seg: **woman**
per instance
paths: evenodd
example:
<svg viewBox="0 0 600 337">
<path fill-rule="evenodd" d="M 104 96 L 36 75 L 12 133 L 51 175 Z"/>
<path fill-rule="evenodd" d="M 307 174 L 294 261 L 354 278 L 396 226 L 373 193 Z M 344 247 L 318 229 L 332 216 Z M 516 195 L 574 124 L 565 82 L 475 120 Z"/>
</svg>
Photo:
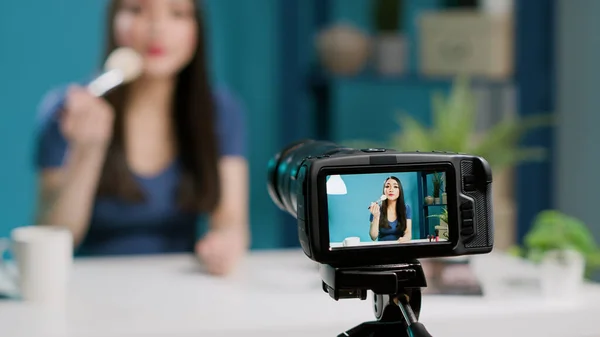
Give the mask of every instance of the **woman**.
<svg viewBox="0 0 600 337">
<path fill-rule="evenodd" d="M 387 199 L 382 202 L 381 208 L 377 203 L 372 203 L 370 207 L 370 236 L 372 240 L 387 241 L 409 242 L 411 239 L 411 230 L 412 226 L 411 219 L 411 210 L 409 206 L 405 204 L 403 189 L 400 181 L 396 176 L 391 176 L 384 181 L 383 192 Z"/>
<path fill-rule="evenodd" d="M 200 10 L 192 0 L 113 0 L 109 10 L 109 36 L 106 56 L 117 47 L 126 46 L 135 49 L 144 58 L 143 74 L 133 83 L 114 89 L 102 98 L 95 98 L 79 86 L 49 94 L 41 105 L 44 122 L 39 144 L 40 194 L 39 223 L 66 226 L 72 231 L 79 254 L 87 255 L 169 253 L 174 252 L 195 252 L 211 273 L 224 274 L 230 272 L 249 246 L 248 213 L 248 182 L 244 143 L 245 133 L 242 114 L 235 102 L 224 90 L 211 90 L 208 81 Z M 202 239 L 196 240 L 196 222 L 205 215 L 209 215 L 209 231 Z"/>
</svg>

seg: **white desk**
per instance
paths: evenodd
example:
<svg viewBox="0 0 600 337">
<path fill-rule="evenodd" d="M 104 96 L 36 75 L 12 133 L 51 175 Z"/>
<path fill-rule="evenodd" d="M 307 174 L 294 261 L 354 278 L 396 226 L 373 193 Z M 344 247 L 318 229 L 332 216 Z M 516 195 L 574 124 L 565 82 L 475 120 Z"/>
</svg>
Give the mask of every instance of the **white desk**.
<svg viewBox="0 0 600 337">
<path fill-rule="evenodd" d="M 321 288 L 321 282 L 315 265 L 298 250 L 255 253 L 248 257 L 238 274 L 227 279 L 220 279 L 208 276 L 198 271 L 197 264 L 191 256 L 164 256 L 112 259 L 78 260 L 75 265 L 70 296 L 65 308 L 44 308 L 21 302 L 0 301 L 0 335 L 10 337 L 66 336 L 87 337 L 143 337 L 166 336 L 173 337 L 226 336 L 333 336 L 361 322 L 374 319 L 370 301 L 351 300 L 333 301 Z M 421 319 L 434 337 L 556 336 L 583 337 L 600 336 L 600 289 L 591 287 L 584 302 L 574 306 L 552 305 L 538 301 L 518 300 L 491 301 L 483 298 L 426 296 L 423 301 Z"/>
<path fill-rule="evenodd" d="M 406 242 L 400 243 L 396 240 L 388 241 L 363 241 L 356 243 L 352 245 L 353 247 L 360 246 L 373 246 L 396 245 L 403 245 L 419 243 L 430 243 L 432 244 L 437 242 L 427 239 L 413 239 L 409 241 L 411 242 Z M 331 248 L 345 248 L 342 242 L 331 242 L 330 245 Z M 443 239 L 439 239 L 438 243 L 439 242 L 445 242 L 449 240 Z"/>
</svg>

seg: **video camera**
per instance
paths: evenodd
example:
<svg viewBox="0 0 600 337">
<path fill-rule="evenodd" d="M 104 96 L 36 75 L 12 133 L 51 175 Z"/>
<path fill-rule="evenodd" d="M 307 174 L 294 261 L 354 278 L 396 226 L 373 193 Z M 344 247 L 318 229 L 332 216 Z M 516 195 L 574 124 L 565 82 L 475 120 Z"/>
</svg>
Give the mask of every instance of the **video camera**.
<svg viewBox="0 0 600 337">
<path fill-rule="evenodd" d="M 488 253 L 493 249 L 493 219 L 491 202 L 492 172 L 486 160 L 477 156 L 444 152 L 402 152 L 381 148 L 354 149 L 323 141 L 305 140 L 289 145 L 270 160 L 268 166 L 268 192 L 276 205 L 297 219 L 299 241 L 304 253 L 319 264 L 324 288 L 335 300 L 342 298 L 355 298 L 366 299 L 366 290 L 375 292 L 375 314 L 380 323 L 365 323 L 344 334 L 388 335 L 400 320 L 410 335 L 430 336 L 417 321 L 420 306 L 420 288 L 427 286 L 418 258 L 444 257 Z M 416 307 L 416 315 L 411 311 Z"/>
</svg>

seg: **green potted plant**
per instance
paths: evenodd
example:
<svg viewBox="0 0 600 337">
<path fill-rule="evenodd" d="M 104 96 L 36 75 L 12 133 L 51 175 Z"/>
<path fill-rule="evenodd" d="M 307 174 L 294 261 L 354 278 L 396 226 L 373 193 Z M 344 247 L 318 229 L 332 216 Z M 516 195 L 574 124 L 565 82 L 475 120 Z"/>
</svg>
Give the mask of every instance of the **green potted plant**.
<svg viewBox="0 0 600 337">
<path fill-rule="evenodd" d="M 536 161 L 544 159 L 547 152 L 545 148 L 520 146 L 520 142 L 525 134 L 533 129 L 551 125 L 551 116 L 544 114 L 518 118 L 509 118 L 483 132 L 477 132 L 476 127 L 476 101 L 471 90 L 470 78 L 466 76 L 457 76 L 454 82 L 449 95 L 445 96 L 439 92 L 434 92 L 432 96 L 432 122 L 430 127 L 426 126 L 407 114 L 399 114 L 398 121 L 401 130 L 391 138 L 391 145 L 397 150 L 447 151 L 477 155 L 484 157 L 489 163 L 493 170 L 497 171 L 508 168 L 525 161 Z"/>
<path fill-rule="evenodd" d="M 539 213 L 534 220 L 531 228 L 525 237 L 522 247 L 515 246 L 510 251 L 514 254 L 539 264 L 541 268 L 541 284 L 543 292 L 550 296 L 557 296 L 561 295 L 572 296 L 577 290 L 585 277 L 591 276 L 592 272 L 600 267 L 600 249 L 592 234 L 584 223 L 579 219 L 556 210 L 546 210 Z"/>
<path fill-rule="evenodd" d="M 404 33 L 404 0 L 373 0 L 373 17 L 375 32 L 374 62 L 377 70 L 381 75 L 398 75 L 404 72 L 407 56 L 407 39 Z"/>
</svg>

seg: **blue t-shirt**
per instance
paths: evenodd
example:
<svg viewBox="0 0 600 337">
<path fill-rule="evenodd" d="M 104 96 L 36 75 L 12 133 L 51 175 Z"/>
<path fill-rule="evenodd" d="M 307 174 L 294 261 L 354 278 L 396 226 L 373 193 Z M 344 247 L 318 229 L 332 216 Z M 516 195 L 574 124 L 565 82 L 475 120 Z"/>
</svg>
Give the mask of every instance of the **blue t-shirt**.
<svg viewBox="0 0 600 337">
<path fill-rule="evenodd" d="M 203 214 L 182 212 L 177 206 L 176 194 L 180 173 L 179 161 L 175 161 L 162 172 L 152 177 L 135 177 L 146 196 L 144 203 L 132 204 L 113 198 L 97 198 L 94 202 L 88 233 L 77 250 L 77 255 L 111 255 L 192 252 L 197 236 L 197 225 Z M 60 130 L 57 113 L 64 98 L 66 87 L 49 92 L 44 98 L 39 108 L 39 118 L 38 151 L 35 164 L 41 169 L 62 166 L 67 150 L 68 145 Z M 244 111 L 230 92 L 223 87 L 214 91 L 217 139 L 221 156 L 246 156 L 246 132 Z"/>
<path fill-rule="evenodd" d="M 378 241 L 389 241 L 398 240 L 400 237 L 396 231 L 398 225 L 398 221 L 397 219 L 393 221 L 388 221 L 390 228 L 380 228 L 379 231 Z M 412 212 L 410 206 L 406 203 L 406 218 L 407 220 L 412 218 Z M 373 220 L 373 214 L 370 214 L 370 222 L 374 221 Z"/>
</svg>

